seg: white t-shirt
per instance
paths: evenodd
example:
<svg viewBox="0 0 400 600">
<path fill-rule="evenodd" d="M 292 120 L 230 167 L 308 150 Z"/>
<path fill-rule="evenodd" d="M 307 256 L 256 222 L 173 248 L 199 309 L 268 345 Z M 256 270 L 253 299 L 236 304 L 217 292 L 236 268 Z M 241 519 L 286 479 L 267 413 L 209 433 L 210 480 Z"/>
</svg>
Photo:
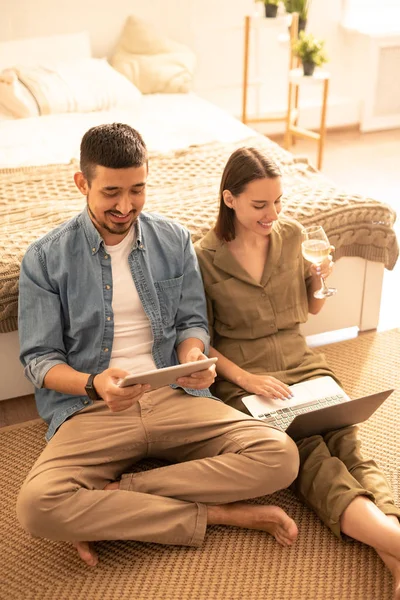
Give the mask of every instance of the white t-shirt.
<svg viewBox="0 0 400 600">
<path fill-rule="evenodd" d="M 113 289 L 112 305 L 114 316 L 114 334 L 113 347 L 109 366 L 120 368 L 132 373 L 137 373 L 157 368 L 151 354 L 153 338 L 150 322 L 144 310 L 131 274 L 128 258 L 135 240 L 135 230 L 133 226 L 130 231 L 119 244 L 111 246 L 105 246 L 107 252 L 111 258 Z"/>
</svg>

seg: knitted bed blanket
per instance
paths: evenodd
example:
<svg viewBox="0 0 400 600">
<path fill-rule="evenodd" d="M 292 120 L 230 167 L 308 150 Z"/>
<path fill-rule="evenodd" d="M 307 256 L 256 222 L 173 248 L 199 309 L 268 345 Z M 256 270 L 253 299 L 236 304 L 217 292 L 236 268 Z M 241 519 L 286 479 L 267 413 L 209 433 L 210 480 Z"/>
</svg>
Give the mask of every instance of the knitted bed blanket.
<svg viewBox="0 0 400 600">
<path fill-rule="evenodd" d="M 356 256 L 383 263 L 387 269 L 392 269 L 398 257 L 399 249 L 393 226 L 396 216 L 392 208 L 381 202 L 340 190 L 312 167 L 306 159 L 295 157 L 268 139 L 259 135 L 234 143 L 216 142 L 199 146 L 191 146 L 182 150 L 150 154 L 148 188 L 145 210 L 165 215 L 185 225 L 191 232 L 193 241 L 199 240 L 213 225 L 218 211 L 218 188 L 223 169 L 229 155 L 240 146 L 253 146 L 266 153 L 280 165 L 283 176 L 283 208 L 286 215 L 295 218 L 305 226 L 316 224 L 323 226 L 332 244 L 336 247 L 335 260 L 343 256 Z M 18 280 L 21 260 L 29 244 L 82 210 L 86 200 L 78 191 L 73 180 L 73 174 L 79 168 L 76 160 L 66 165 L 51 165 L 0 170 L 0 332 L 8 332 L 17 329 Z"/>
</svg>

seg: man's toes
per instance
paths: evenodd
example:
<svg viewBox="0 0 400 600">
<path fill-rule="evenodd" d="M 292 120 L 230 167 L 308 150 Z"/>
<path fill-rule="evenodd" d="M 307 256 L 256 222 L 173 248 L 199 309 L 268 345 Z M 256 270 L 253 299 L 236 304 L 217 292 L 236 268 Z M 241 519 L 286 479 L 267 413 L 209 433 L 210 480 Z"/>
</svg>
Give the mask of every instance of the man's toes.
<svg viewBox="0 0 400 600">
<path fill-rule="evenodd" d="M 278 524 L 275 530 L 275 536 L 279 542 L 285 545 L 289 546 L 293 544 L 296 540 L 298 535 L 298 529 L 296 523 L 289 517 L 285 514 L 285 518 L 282 523 Z"/>
<path fill-rule="evenodd" d="M 108 484 L 104 487 L 104 490 L 112 490 L 119 489 L 120 484 L 119 481 L 115 481 L 117 482 L 112 482 Z"/>
<path fill-rule="evenodd" d="M 276 538 L 282 545 L 289 546 L 293 544 L 295 540 L 295 538 L 288 536 L 285 532 L 279 531 L 277 531 L 275 535 Z"/>
<path fill-rule="evenodd" d="M 298 528 L 295 522 L 293 520 L 286 529 L 286 534 L 288 537 L 294 541 L 297 538 L 298 534 Z"/>
<path fill-rule="evenodd" d="M 95 566 L 98 562 L 98 557 L 96 553 L 90 546 L 88 542 L 78 542 L 73 544 L 76 548 L 81 559 L 89 566 Z"/>
<path fill-rule="evenodd" d="M 279 533 L 278 532 L 275 536 L 276 541 L 280 544 L 285 547 L 291 546 L 293 542 L 293 541 L 288 538 L 287 538 Z"/>
</svg>

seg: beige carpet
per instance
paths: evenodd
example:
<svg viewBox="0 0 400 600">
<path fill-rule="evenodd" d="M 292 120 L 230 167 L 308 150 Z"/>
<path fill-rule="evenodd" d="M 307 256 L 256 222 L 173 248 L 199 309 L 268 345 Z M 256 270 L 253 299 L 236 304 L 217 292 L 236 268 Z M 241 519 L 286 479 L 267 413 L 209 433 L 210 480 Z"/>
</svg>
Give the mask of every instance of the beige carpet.
<svg viewBox="0 0 400 600">
<path fill-rule="evenodd" d="M 97 544 L 101 563 L 94 569 L 87 568 L 78 558 L 75 550 L 67 544 L 31 538 L 21 530 L 14 514 L 16 494 L 28 471 L 44 445 L 43 436 L 46 428 L 40 423 L 32 423 L 26 426 L 3 430 L 0 434 L 0 600 L 121 600 L 344 600 L 390 600 L 392 587 L 391 577 L 374 551 L 356 542 L 339 542 L 308 509 L 301 505 L 290 492 L 280 492 L 266 501 L 278 503 L 290 513 L 299 525 L 299 539 L 291 549 L 283 549 L 266 534 L 219 526 L 210 528 L 201 549 L 190 549 L 132 542 L 105 542 Z M 330 363 L 339 374 L 347 391 L 355 396 L 393 387 L 398 389 L 361 430 L 365 453 L 375 457 L 386 473 L 392 485 L 396 500 L 400 502 L 400 329 L 385 332 L 367 334 L 353 340 L 327 346 L 323 349 Z"/>
</svg>

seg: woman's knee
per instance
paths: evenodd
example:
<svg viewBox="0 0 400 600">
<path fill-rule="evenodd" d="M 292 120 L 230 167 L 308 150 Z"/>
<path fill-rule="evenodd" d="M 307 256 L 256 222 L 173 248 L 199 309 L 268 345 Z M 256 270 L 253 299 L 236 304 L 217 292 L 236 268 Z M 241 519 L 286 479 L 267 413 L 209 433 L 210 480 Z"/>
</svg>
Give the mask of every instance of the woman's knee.
<svg viewBox="0 0 400 600">
<path fill-rule="evenodd" d="M 324 436 L 325 441 L 329 450 L 332 455 L 337 457 L 344 462 L 351 469 L 364 461 L 361 450 L 361 442 L 358 436 L 358 429 L 355 425 L 350 427 L 344 428 L 330 432 Z"/>
</svg>

